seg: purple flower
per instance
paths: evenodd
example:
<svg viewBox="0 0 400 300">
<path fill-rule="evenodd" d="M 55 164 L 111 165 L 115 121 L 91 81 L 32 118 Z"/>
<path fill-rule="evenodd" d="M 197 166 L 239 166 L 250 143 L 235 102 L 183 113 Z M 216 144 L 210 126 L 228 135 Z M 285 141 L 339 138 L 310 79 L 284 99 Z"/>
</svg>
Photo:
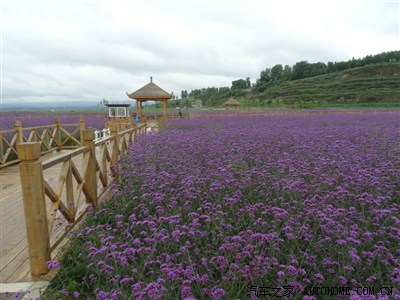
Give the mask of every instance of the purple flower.
<svg viewBox="0 0 400 300">
<path fill-rule="evenodd" d="M 293 266 L 289 265 L 288 267 L 287 265 L 287 270 L 289 274 L 293 276 L 296 275 L 297 271 L 297 269 Z"/>
<path fill-rule="evenodd" d="M 190 287 L 188 286 L 182 286 L 181 291 L 182 298 L 185 299 L 189 298 L 189 300 L 192 296 L 192 292 Z"/>
<path fill-rule="evenodd" d="M 213 291 L 212 291 L 211 295 L 212 299 L 216 299 L 216 300 L 221 298 L 225 295 L 225 291 L 221 288 L 217 288 Z"/>
<path fill-rule="evenodd" d="M 342 285 L 345 285 L 347 283 L 347 279 L 343 276 L 338 276 L 339 283 Z"/>
<path fill-rule="evenodd" d="M 53 260 L 52 261 L 48 261 L 47 264 L 46 262 L 47 268 L 52 269 L 57 269 L 61 267 L 61 266 L 59 262 L 60 261 Z"/>
<path fill-rule="evenodd" d="M 314 276 L 316 279 L 318 283 L 323 283 L 324 281 L 325 280 L 323 275 L 319 273 L 315 274 Z"/>
</svg>

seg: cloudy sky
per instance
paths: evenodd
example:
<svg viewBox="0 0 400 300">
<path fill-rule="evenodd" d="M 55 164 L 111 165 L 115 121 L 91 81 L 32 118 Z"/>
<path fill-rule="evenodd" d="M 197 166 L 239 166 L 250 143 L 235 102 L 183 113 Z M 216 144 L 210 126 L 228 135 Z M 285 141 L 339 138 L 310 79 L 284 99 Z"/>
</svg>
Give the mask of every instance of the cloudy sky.
<svg viewBox="0 0 400 300">
<path fill-rule="evenodd" d="M 259 0 L 201 0 L 93 1 L 38 1 L 2 0 L 1 5 L 1 91 L 2 103 L 19 102 L 64 102 L 80 100 L 87 100 L 97 104 L 103 97 L 112 101 L 128 101 L 125 92 L 132 92 L 149 82 L 149 77 L 153 76 L 154 82 L 166 90 L 180 96 L 181 91 L 211 86 L 230 86 L 233 80 L 250 77 L 253 84 L 259 76 L 261 71 L 276 64 L 292 65 L 301 60 L 312 62 L 340 61 L 400 49 L 400 0 L 319 1 Z"/>
</svg>

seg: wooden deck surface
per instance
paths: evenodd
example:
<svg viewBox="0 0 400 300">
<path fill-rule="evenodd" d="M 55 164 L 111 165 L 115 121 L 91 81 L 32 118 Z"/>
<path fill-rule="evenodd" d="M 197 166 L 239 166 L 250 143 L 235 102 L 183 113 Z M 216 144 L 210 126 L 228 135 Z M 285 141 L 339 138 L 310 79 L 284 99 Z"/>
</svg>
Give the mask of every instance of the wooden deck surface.
<svg viewBox="0 0 400 300">
<path fill-rule="evenodd" d="M 28 247 L 25 224 L 24 208 L 20 183 L 19 165 L 14 165 L 0 169 L 0 283 L 30 282 L 33 281 L 49 281 L 54 276 L 55 272 L 50 272 L 46 275 L 33 278 L 30 274 L 30 263 L 28 257 Z M 51 185 L 57 185 L 58 177 L 61 168 L 61 164 L 44 171 L 45 180 Z M 68 223 L 60 218 L 59 224 L 57 228 L 51 235 L 50 245 L 64 231 L 64 227 Z M 41 158 L 42 161 L 71 152 L 68 150 L 61 150 L 63 151 L 47 154 Z M 56 249 L 52 253 L 52 258 L 54 258 L 68 239 L 64 239 Z M 74 161 L 78 169 L 82 163 L 82 155 L 79 155 Z M 46 199 L 46 205 L 50 205 L 50 201 Z M 81 201 L 84 205 L 85 201 Z"/>
</svg>

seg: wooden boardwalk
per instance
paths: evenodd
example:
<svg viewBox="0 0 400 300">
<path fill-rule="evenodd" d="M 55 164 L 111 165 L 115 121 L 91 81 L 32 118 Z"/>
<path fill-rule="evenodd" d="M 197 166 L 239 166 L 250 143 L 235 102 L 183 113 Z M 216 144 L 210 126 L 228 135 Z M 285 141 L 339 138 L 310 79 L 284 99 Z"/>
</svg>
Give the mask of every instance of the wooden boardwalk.
<svg viewBox="0 0 400 300">
<path fill-rule="evenodd" d="M 95 142 L 92 130 L 81 130 L 82 146 L 76 149 L 57 151 L 55 147 L 42 157 L 38 156 L 43 142 L 27 143 L 19 147 L 18 154 L 21 158 L 21 163 L 0 168 L 0 300 L 6 300 L 13 299 L 13 294 L 18 293 L 17 299 L 33 299 L 39 297 L 41 292 L 56 275 L 56 270 L 47 270 L 45 264 L 51 252 L 51 260 L 57 260 L 68 242 L 68 233 L 70 229 L 75 230 L 84 216 L 88 206 L 110 199 L 112 195 L 111 187 L 116 174 L 111 166 L 127 153 L 129 144 L 137 140 L 148 131 L 157 131 L 157 128 L 148 129 L 145 123 L 135 127 L 125 128 L 121 124 L 113 123 L 110 127 L 110 136 Z M 23 170 L 24 195 L 21 187 L 20 164 Z M 29 223 L 29 247 L 26 227 Z M 31 274 L 42 274 L 47 271 L 45 275 L 34 276 Z M 28 216 L 25 215 L 24 206 L 27 208 Z M 94 149 L 95 157 L 89 152 Z M 29 259 L 30 251 L 35 254 Z M 48 226 L 48 232 L 43 226 Z M 41 172 L 39 160 L 42 164 Z M 45 194 L 41 191 L 42 187 Z"/>
<path fill-rule="evenodd" d="M 30 262 L 28 256 L 28 246 L 25 223 L 25 219 L 19 171 L 19 164 L 0 169 L 0 271 L 0 284 L 5 283 L 27 282 L 38 281 L 49 281 L 56 274 L 52 271 L 43 276 L 33 278 L 30 273 Z M 44 177 L 48 182 L 52 182 L 56 185 L 62 164 L 55 166 L 44 171 Z M 68 150 L 64 150 L 47 154 L 40 159 L 43 161 L 71 152 Z M 67 221 L 60 221 L 58 228 L 51 236 L 51 241 L 63 232 Z M 65 238 L 51 255 L 55 257 L 64 244 L 68 241 Z M 80 155 L 74 160 L 78 169 L 82 163 L 82 155 Z M 48 200 L 46 205 L 51 204 Z"/>
</svg>

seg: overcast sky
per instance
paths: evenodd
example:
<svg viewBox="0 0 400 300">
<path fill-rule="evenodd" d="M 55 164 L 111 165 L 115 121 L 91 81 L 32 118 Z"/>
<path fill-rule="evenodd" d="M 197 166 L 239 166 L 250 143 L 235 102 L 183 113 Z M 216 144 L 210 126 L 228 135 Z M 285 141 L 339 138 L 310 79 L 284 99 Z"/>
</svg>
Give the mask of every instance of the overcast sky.
<svg viewBox="0 0 400 300">
<path fill-rule="evenodd" d="M 312 62 L 342 61 L 400 49 L 400 0 L 325 1 L 254 0 L 242 1 L 227 0 L 177 1 L 110 1 L 37 1 L 1 0 L 1 90 L 3 103 L 44 101 L 61 102 L 88 100 L 98 103 L 103 98 L 116 102 L 129 100 L 124 92 L 132 92 L 149 82 L 149 77 L 153 75 L 153 81 L 167 91 L 180 96 L 182 90 L 191 90 L 196 88 L 230 86 L 233 80 L 249 77 L 254 84 L 261 71 L 276 64 L 292 65 L 301 60 Z"/>
</svg>

